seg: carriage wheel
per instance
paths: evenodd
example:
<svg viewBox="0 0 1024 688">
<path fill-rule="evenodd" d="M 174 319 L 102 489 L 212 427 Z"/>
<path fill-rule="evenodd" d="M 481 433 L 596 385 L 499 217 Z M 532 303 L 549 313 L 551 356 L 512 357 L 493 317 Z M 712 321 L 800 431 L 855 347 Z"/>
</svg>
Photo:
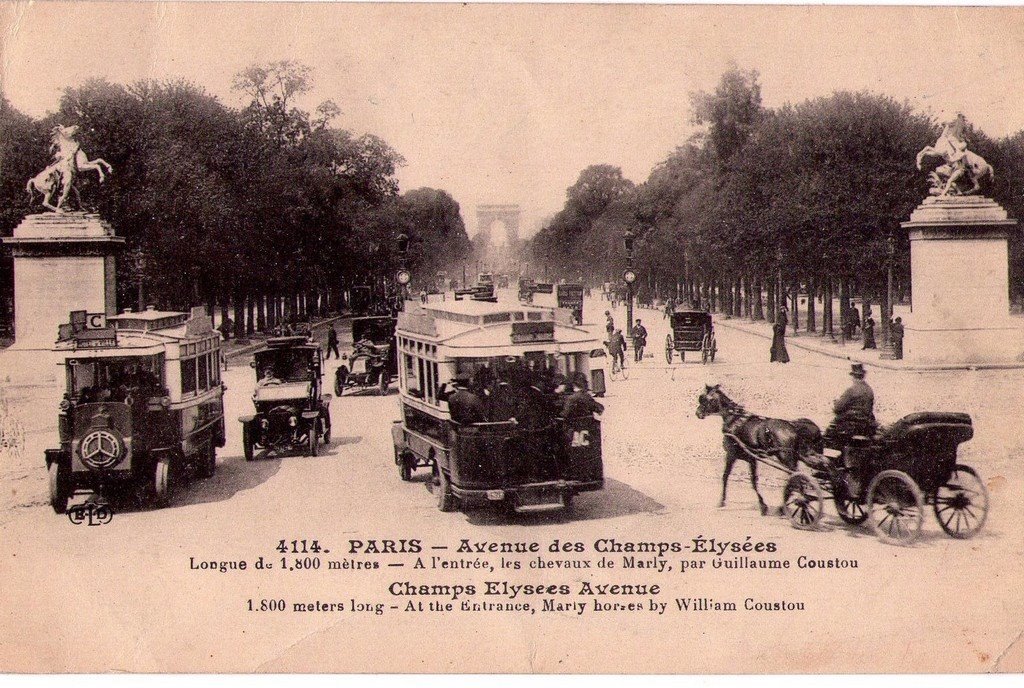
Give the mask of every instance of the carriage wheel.
<svg viewBox="0 0 1024 688">
<path fill-rule="evenodd" d="M 666 347 L 665 352 L 666 360 L 667 364 L 672 364 L 673 356 L 673 349 L 671 335 L 668 335 L 666 341 Z"/>
<path fill-rule="evenodd" d="M 823 515 L 823 493 L 817 481 L 812 477 L 802 473 L 793 473 L 785 485 L 783 508 L 793 527 L 807 530 L 816 528 Z"/>
<path fill-rule="evenodd" d="M 878 538 L 887 543 L 906 545 L 912 543 L 920 534 L 923 516 L 923 497 L 917 485 L 909 475 L 899 470 L 887 470 L 881 472 L 872 480 L 868 492 L 867 506 L 871 526 Z"/>
<path fill-rule="evenodd" d="M 707 364 L 710 356 L 710 346 L 708 340 L 705 338 L 702 342 L 702 346 L 701 350 L 702 356 L 702 364 Z"/>
<path fill-rule="evenodd" d="M 859 525 L 866 521 L 868 516 L 868 511 L 865 505 L 849 494 L 845 485 L 841 483 L 836 483 L 834 487 L 834 492 L 833 497 L 837 512 L 840 518 L 846 523 L 852 525 Z"/>
<path fill-rule="evenodd" d="M 975 470 L 968 466 L 957 464 L 945 483 L 936 488 L 933 498 L 933 509 L 940 526 L 949 536 L 960 539 L 970 538 L 980 530 L 986 521 L 989 504 L 989 497 L 987 489 Z"/>
<path fill-rule="evenodd" d="M 711 340 L 710 357 L 710 362 L 714 363 L 717 349 L 717 345 L 716 341 L 713 336 Z"/>
</svg>

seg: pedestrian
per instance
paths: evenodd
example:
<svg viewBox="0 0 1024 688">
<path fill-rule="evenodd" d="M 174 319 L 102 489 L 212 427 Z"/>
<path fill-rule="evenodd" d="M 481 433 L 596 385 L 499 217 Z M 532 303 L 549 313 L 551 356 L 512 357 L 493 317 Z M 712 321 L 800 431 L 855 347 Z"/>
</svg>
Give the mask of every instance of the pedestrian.
<svg viewBox="0 0 1024 688">
<path fill-rule="evenodd" d="M 327 352 L 325 356 L 325 360 L 329 359 L 332 352 L 334 353 L 336 359 L 340 359 L 340 353 L 338 347 L 338 334 L 333 323 L 329 325 L 327 336 Z"/>
<path fill-rule="evenodd" d="M 891 334 L 893 353 L 894 358 L 898 360 L 903 359 L 903 350 L 904 328 L 901 317 L 896 317 L 891 326 Z"/>
<path fill-rule="evenodd" d="M 861 317 L 859 312 L 851 301 L 849 308 L 849 322 L 851 326 L 851 337 L 855 335 L 857 331 L 861 326 Z"/>
<path fill-rule="evenodd" d="M 876 349 L 877 347 L 874 334 L 874 329 L 875 323 L 872 317 L 869 316 L 864 323 L 862 332 L 863 336 L 863 345 L 862 349 Z"/>
<path fill-rule="evenodd" d="M 615 327 L 613 318 L 610 311 L 605 310 L 606 322 L 606 331 L 610 340 L 615 331 Z"/>
<path fill-rule="evenodd" d="M 644 350 L 646 343 L 648 334 L 646 328 L 641 324 L 641 320 L 637 318 L 633 331 L 633 341 L 635 360 L 638 363 L 642 361 Z"/>
<path fill-rule="evenodd" d="M 788 324 L 788 317 L 786 307 L 780 307 L 777 313 L 776 321 L 773 326 L 773 335 L 770 353 L 770 361 L 775 362 L 788 363 L 790 359 L 785 344 L 786 328 Z"/>
</svg>

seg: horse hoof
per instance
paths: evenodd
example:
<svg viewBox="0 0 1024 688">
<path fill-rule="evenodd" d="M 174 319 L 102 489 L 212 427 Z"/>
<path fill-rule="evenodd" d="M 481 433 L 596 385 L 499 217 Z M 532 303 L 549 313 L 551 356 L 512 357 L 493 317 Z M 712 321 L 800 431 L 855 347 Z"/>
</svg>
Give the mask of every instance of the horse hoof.
<svg viewBox="0 0 1024 688">
<path fill-rule="evenodd" d="M 723 501 L 719 503 L 718 507 L 720 508 L 724 508 L 726 505 L 724 501 Z"/>
<path fill-rule="evenodd" d="M 763 516 L 767 516 L 768 514 L 768 509 L 767 507 L 762 505 L 761 508 L 761 515 Z"/>
</svg>

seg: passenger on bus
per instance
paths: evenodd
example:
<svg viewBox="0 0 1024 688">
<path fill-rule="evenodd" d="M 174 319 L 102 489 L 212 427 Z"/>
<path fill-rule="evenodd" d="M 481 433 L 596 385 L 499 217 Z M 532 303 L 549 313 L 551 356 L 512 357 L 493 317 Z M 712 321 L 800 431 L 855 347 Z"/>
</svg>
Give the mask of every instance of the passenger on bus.
<svg viewBox="0 0 1024 688">
<path fill-rule="evenodd" d="M 486 410 L 482 399 L 469 389 L 470 379 L 464 375 L 457 375 L 451 381 L 454 391 L 448 389 L 449 383 L 444 383 L 438 393 L 438 398 L 448 403 L 450 416 L 453 422 L 462 425 L 484 422 L 486 421 Z"/>
<path fill-rule="evenodd" d="M 575 390 L 566 399 L 561 416 L 567 420 L 581 418 L 593 418 L 593 414 L 601 414 L 604 410 L 604 406 L 598 402 L 589 394 L 586 376 L 581 373 L 575 373 L 571 387 Z"/>
</svg>

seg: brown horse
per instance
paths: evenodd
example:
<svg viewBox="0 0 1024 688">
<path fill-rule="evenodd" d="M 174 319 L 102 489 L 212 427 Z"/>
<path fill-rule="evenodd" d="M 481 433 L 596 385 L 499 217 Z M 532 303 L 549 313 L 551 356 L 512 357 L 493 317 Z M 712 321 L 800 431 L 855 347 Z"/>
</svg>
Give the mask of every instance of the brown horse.
<svg viewBox="0 0 1024 688">
<path fill-rule="evenodd" d="M 748 412 L 739 404 L 728 398 L 718 385 L 708 386 L 698 399 L 697 417 L 701 419 L 718 413 L 723 418 L 723 445 L 726 453 L 720 507 L 725 507 L 727 482 L 734 464 L 738 460 L 747 461 L 750 467 L 751 483 L 759 502 L 762 515 L 766 515 L 769 509 L 758 490 L 757 481 L 757 456 L 780 465 L 791 472 L 796 470 L 798 461 L 810 453 L 823 451 L 823 443 L 820 429 L 813 421 L 803 418 L 792 421 L 762 417 Z"/>
</svg>

